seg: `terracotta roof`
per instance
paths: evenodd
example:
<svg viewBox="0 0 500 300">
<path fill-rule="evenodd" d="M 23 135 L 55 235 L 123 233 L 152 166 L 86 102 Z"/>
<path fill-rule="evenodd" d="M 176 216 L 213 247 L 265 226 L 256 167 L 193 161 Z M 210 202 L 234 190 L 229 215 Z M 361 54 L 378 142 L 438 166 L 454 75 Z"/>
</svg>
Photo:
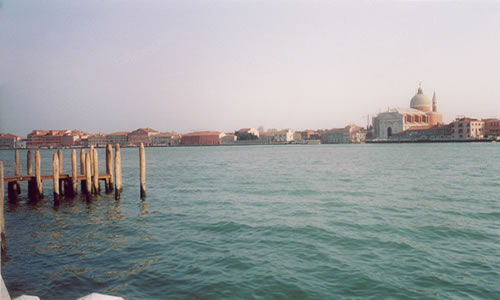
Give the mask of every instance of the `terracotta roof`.
<svg viewBox="0 0 500 300">
<path fill-rule="evenodd" d="M 0 133 L 0 138 L 19 138 L 19 137 L 8 133 L 4 134 Z"/>
<path fill-rule="evenodd" d="M 134 131 L 136 131 L 142 130 L 142 131 L 154 133 L 155 132 L 159 132 L 155 130 L 150 128 L 140 128 Z"/>
<path fill-rule="evenodd" d="M 183 136 L 200 136 L 215 135 L 219 135 L 223 132 L 213 131 L 202 131 L 200 132 L 194 132 L 182 135 Z"/>
<path fill-rule="evenodd" d="M 265 133 L 261 133 L 260 136 L 260 137 L 269 136 L 273 136 L 274 134 L 274 132 L 263 132 Z"/>
<path fill-rule="evenodd" d="M 107 135 L 114 136 L 119 136 L 128 135 L 129 132 L 125 131 L 121 131 L 123 132 L 117 132 L 109 134 Z"/>
</svg>

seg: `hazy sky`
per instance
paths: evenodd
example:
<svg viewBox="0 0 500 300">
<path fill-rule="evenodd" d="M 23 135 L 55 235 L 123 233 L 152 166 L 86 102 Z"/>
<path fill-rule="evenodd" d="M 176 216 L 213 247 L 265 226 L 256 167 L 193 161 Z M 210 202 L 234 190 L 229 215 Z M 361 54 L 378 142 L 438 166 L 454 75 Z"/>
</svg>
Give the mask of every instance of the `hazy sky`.
<svg viewBox="0 0 500 300">
<path fill-rule="evenodd" d="M 439 109 L 448 123 L 458 115 L 477 117 L 500 117 L 500 1 L 277 1 L 197 0 L 165 1 L 132 1 L 2 0 L 0 11 L 0 132 L 8 132 L 24 136 L 33 129 L 80 129 L 94 133 L 150 127 L 158 130 L 184 132 L 199 130 L 233 131 L 243 127 L 310 129 L 342 127 L 351 122 L 366 126 L 366 115 L 373 115 L 390 107 L 407 107 L 421 80 L 426 96 L 436 90 Z"/>
</svg>

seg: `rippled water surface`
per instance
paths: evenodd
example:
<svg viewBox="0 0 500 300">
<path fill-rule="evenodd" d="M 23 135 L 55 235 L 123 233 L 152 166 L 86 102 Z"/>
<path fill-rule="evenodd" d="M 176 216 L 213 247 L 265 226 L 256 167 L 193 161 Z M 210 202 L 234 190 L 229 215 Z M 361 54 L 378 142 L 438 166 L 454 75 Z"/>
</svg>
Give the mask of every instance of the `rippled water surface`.
<svg viewBox="0 0 500 300">
<path fill-rule="evenodd" d="M 500 144 L 349 145 L 158 148 L 147 148 L 147 200 L 139 199 L 138 149 L 122 149 L 124 192 L 120 201 L 104 193 L 90 201 L 80 196 L 74 199 L 64 199 L 58 206 L 54 206 L 51 181 L 45 181 L 45 199 L 37 204 L 26 201 L 26 185 L 22 184 L 22 199 L 16 203 L 6 203 L 7 254 L 2 263 L 2 274 L 11 295 L 33 294 L 45 299 L 74 299 L 94 291 L 136 299 L 224 298 L 290 299 L 347 298 L 419 298 L 424 299 L 499 298 L 500 292 Z M 44 173 L 50 173 L 52 150 L 42 150 Z M 0 151 L 0 159 L 12 163 L 14 155 L 12 151 Z M 64 172 L 70 173 L 69 150 L 64 150 Z M 99 148 L 100 166 L 104 169 L 104 150 Z M 24 165 L 26 152 L 21 150 Z"/>
</svg>

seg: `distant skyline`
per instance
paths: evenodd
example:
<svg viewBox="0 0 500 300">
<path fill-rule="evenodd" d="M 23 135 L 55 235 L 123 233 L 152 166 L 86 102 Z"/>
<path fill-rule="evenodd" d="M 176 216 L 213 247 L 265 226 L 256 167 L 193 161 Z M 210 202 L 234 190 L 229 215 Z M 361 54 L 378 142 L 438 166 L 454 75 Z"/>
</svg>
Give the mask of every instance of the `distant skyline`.
<svg viewBox="0 0 500 300">
<path fill-rule="evenodd" d="M 0 131 L 24 136 L 34 129 L 79 129 L 92 133 L 121 131 L 149 127 L 162 131 L 186 132 L 204 130 L 233 131 L 243 127 L 290 128 L 295 130 L 343 127 L 349 123 L 366 126 L 366 117 L 393 107 L 407 107 L 421 82 L 424 93 L 430 97 L 436 92 L 439 108 L 447 124 L 459 115 L 481 118 L 500 117 L 500 1 L 231 1 L 227 0 L 199 1 L 127 1 L 3 0 L 0 4 Z"/>
</svg>

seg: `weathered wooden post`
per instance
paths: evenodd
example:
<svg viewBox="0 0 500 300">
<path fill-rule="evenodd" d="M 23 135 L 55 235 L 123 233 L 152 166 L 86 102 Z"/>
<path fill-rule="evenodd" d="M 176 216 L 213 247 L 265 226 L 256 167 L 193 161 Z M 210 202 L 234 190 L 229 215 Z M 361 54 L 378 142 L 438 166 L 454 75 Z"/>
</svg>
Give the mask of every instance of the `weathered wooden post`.
<svg viewBox="0 0 500 300">
<path fill-rule="evenodd" d="M 63 154 L 61 149 L 58 149 L 57 155 L 58 153 L 59 167 L 59 174 L 62 174 L 63 172 Z"/>
<path fill-rule="evenodd" d="M 114 167 L 115 175 L 115 199 L 118 200 L 120 199 L 120 195 L 122 191 L 122 175 L 121 162 L 120 145 L 117 143 L 115 146 L 115 163 Z"/>
<path fill-rule="evenodd" d="M 90 195 L 92 190 L 91 179 L 91 172 L 90 157 L 90 153 L 85 153 L 85 171 L 86 181 L 84 194 Z"/>
<path fill-rule="evenodd" d="M 20 184 L 18 180 L 11 182 L 8 183 L 8 199 L 14 201 L 18 199 L 18 195 L 20 194 Z M 20 162 L 19 161 L 19 153 L 17 149 L 15 152 L 15 168 L 14 172 L 16 177 L 20 176 L 19 171 Z"/>
<path fill-rule="evenodd" d="M 40 150 L 37 150 L 35 153 L 35 168 L 36 188 L 36 198 L 39 199 L 39 198 L 43 198 L 43 185 L 41 177 L 41 163 Z"/>
<path fill-rule="evenodd" d="M 72 179 L 71 177 L 72 188 L 71 193 L 73 197 L 76 193 L 77 194 L 78 183 L 77 164 L 76 151 L 74 148 L 71 153 L 72 165 Z"/>
<path fill-rule="evenodd" d="M 28 182 L 28 198 L 33 198 L 35 194 L 36 186 L 36 182 L 35 178 L 30 178 Z M 31 150 L 28 150 L 27 155 L 27 174 L 28 176 L 32 176 L 33 175 L 32 160 L 33 155 Z"/>
<path fill-rule="evenodd" d="M 59 180 L 59 160 L 58 155 L 59 154 L 55 153 L 53 155 L 52 167 L 53 171 L 53 181 L 54 199 L 55 201 L 59 200 L 60 193 Z"/>
<path fill-rule="evenodd" d="M 89 153 L 90 153 L 91 172 L 91 174 L 93 177 L 95 173 L 94 172 L 94 146 L 92 145 L 90 145 Z"/>
<path fill-rule="evenodd" d="M 110 177 L 106 182 L 106 193 L 112 193 L 113 189 L 113 163 L 112 148 L 111 144 L 107 144 L 106 149 L 106 173 L 110 175 Z"/>
<path fill-rule="evenodd" d="M 0 231 L 1 247 L 0 245 L 2 255 L 5 254 L 6 246 L 5 222 L 4 219 L 4 168 L 3 163 L 4 162 L 0 161 Z"/>
<path fill-rule="evenodd" d="M 63 154 L 61 149 L 58 149 L 57 154 L 58 154 L 59 166 L 59 173 L 60 175 L 63 174 Z M 59 186 L 59 194 L 62 195 L 63 195 L 63 185 L 60 179 Z"/>
<path fill-rule="evenodd" d="M 32 151 L 30 150 L 28 150 L 27 155 L 27 174 L 28 176 L 32 176 Z"/>
<path fill-rule="evenodd" d="M 80 175 L 85 175 L 85 167 L 86 169 L 85 160 L 85 152 L 84 148 L 81 148 L 80 155 Z M 83 179 L 81 182 L 81 187 L 82 193 L 84 193 L 85 187 L 85 183 Z"/>
<path fill-rule="evenodd" d="M 98 154 L 96 149 L 94 149 L 93 161 L 94 165 L 93 185 L 94 192 L 95 194 L 99 194 L 100 190 L 99 183 L 99 179 L 98 160 Z"/>
<path fill-rule="evenodd" d="M 15 176 L 17 177 L 21 175 L 20 172 L 20 163 L 19 152 L 17 149 L 15 152 Z M 21 192 L 21 190 L 20 181 L 16 181 L 16 186 L 15 186 L 17 194 L 20 194 Z"/>
<path fill-rule="evenodd" d="M 143 143 L 141 143 L 139 148 L 140 164 L 140 194 L 141 198 L 145 198 L 146 196 L 146 163 L 145 152 Z"/>
</svg>

